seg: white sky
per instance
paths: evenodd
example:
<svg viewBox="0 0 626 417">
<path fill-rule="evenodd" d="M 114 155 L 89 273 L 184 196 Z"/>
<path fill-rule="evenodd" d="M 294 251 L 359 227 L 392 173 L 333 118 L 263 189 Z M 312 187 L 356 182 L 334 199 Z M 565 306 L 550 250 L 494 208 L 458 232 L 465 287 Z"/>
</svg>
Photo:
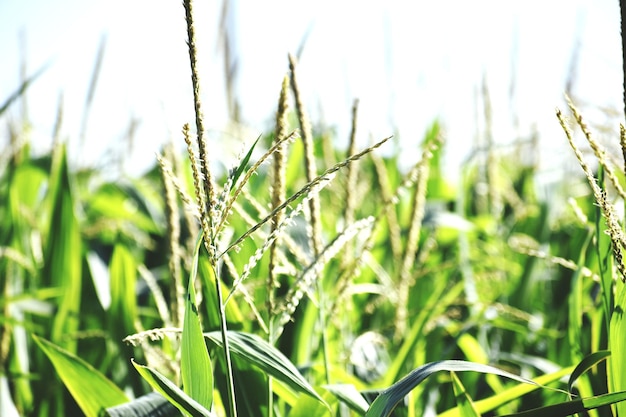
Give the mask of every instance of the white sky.
<svg viewBox="0 0 626 417">
<path fill-rule="evenodd" d="M 622 84 L 618 2 L 614 0 L 561 0 L 539 1 L 453 0 L 403 2 L 335 1 L 234 1 L 229 19 L 238 61 L 237 95 L 242 107 L 242 119 L 251 130 L 234 133 L 235 153 L 261 133 L 270 131 L 282 77 L 287 69 L 287 53 L 296 51 L 306 31 L 310 32 L 300 64 L 300 83 L 313 121 L 336 127 L 342 144 L 349 130 L 352 99 L 360 98 L 360 143 L 397 133 L 408 160 L 416 162 L 423 133 L 436 117 L 445 127 L 450 173 L 455 173 L 483 124 L 479 91 L 483 74 L 487 77 L 493 109 L 493 130 L 496 141 L 504 144 L 538 129 L 544 164 L 568 149 L 553 112 L 556 106 L 563 107 L 563 94 L 573 51 L 578 46 L 574 95 L 582 103 L 619 111 L 614 118 L 586 109 L 587 118 L 602 123 L 608 121 L 617 130 L 621 115 Z M 28 92 L 28 115 L 33 127 L 31 137 L 38 151 L 48 149 L 61 91 L 64 109 L 63 137 L 70 143 L 70 156 L 80 164 L 104 163 L 107 148 L 126 156 L 125 171 L 136 175 L 154 161 L 154 153 L 171 137 L 182 145 L 181 125 L 194 120 L 192 104 L 183 10 L 180 0 L 101 0 L 0 0 L 0 103 L 19 86 L 20 58 L 24 53 L 30 74 L 49 61 L 52 65 Z M 215 139 L 226 129 L 223 66 L 217 46 L 220 2 L 196 0 L 206 120 Z M 83 146 L 78 141 L 86 94 L 101 36 L 108 36 L 104 60 Z M 132 149 L 122 142 L 132 116 L 140 121 Z M 6 117 L 0 123 L 0 144 L 7 144 Z M 11 120 L 19 120 L 20 105 L 11 108 Z M 24 34 L 26 49 L 20 48 L 20 33 Z"/>
</svg>

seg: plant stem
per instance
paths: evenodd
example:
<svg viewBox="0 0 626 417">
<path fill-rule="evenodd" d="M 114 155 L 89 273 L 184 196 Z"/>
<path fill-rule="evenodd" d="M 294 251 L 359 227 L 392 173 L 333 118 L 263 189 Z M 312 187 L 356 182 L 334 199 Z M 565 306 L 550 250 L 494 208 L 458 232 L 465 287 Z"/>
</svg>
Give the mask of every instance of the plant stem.
<svg viewBox="0 0 626 417">
<path fill-rule="evenodd" d="M 230 355 L 230 351 L 227 333 L 227 326 L 225 308 L 223 301 L 223 294 L 222 296 L 220 281 L 218 277 L 216 268 L 213 264 L 212 266 L 215 276 L 216 290 L 218 302 L 220 321 L 220 327 L 224 351 L 224 357 L 226 365 L 226 372 L 228 391 L 228 397 L 231 417 L 237 417 L 233 375 L 232 363 Z M 205 239 L 205 244 L 207 244 Z"/>
<path fill-rule="evenodd" d="M 215 281 L 216 289 L 218 310 L 226 367 L 226 374 L 228 390 L 229 413 L 230 417 L 237 417 L 232 365 L 227 334 L 227 325 L 224 302 L 218 273 L 215 241 L 218 231 L 215 227 L 211 211 L 215 206 L 214 186 L 207 155 L 207 145 L 204 135 L 203 113 L 201 108 L 199 75 L 197 69 L 197 54 L 195 42 L 195 32 L 193 20 L 193 13 L 192 0 L 183 0 L 188 36 L 188 45 L 191 69 L 191 74 L 194 97 L 194 105 L 196 120 L 197 138 L 201 168 L 203 187 L 200 187 L 199 175 L 194 171 L 194 176 L 196 191 L 200 201 L 204 203 L 200 205 L 204 243 L 208 253 L 211 266 Z"/>
<path fill-rule="evenodd" d="M 624 0 L 619 0 L 620 19 L 620 23 L 622 42 L 622 74 L 623 78 L 622 91 L 623 95 L 624 107 L 624 114 L 626 114 L 626 33 L 623 31 L 626 30 L 626 5 Z"/>
<path fill-rule="evenodd" d="M 321 335 L 322 349 L 322 353 L 324 365 L 326 384 L 331 384 L 330 375 L 330 360 L 328 346 L 328 338 L 326 329 L 325 312 L 325 295 L 322 281 L 322 277 L 318 277 L 317 284 L 318 299 L 319 301 L 318 318 L 319 322 L 322 327 Z"/>
</svg>

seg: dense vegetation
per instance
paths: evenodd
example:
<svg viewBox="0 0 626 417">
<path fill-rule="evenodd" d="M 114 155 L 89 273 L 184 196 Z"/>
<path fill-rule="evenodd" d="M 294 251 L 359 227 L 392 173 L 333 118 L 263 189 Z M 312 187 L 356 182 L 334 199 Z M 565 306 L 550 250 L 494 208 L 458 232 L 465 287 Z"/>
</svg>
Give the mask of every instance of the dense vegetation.
<svg viewBox="0 0 626 417">
<path fill-rule="evenodd" d="M 185 125 L 181 134 L 189 149 L 184 159 L 172 148 L 164 149 L 154 168 L 142 177 L 111 181 L 100 171 L 71 169 L 64 144 L 59 143 L 48 156 L 32 157 L 23 125 L 12 128 L 0 172 L 0 301 L 4 312 L 0 332 L 0 412 L 3 416 L 98 415 L 150 415 L 146 408 L 157 407 L 163 414 L 180 410 L 191 415 L 268 416 L 508 415 L 534 409 L 531 415 L 626 415 L 626 388 L 623 307 L 626 303 L 622 251 L 626 246 L 623 234 L 624 172 L 597 142 L 572 104 L 573 120 L 587 138 L 596 157 L 593 172 L 572 140 L 572 126 L 560 112 L 556 114 L 582 166 L 581 176 L 554 190 L 551 199 L 538 198 L 534 161 L 518 158 L 528 144 L 509 155 L 489 146 L 464 165 L 462 184 L 447 183 L 442 165 L 443 138 L 436 122 L 424 137 L 414 166 L 405 172 L 398 168 L 398 155 L 381 156 L 375 150 L 396 140 L 387 138 L 361 151 L 355 145 L 358 105 L 354 107 L 349 149 L 335 148 L 328 132 L 313 132 L 298 94 L 297 63 L 293 60 L 280 92 L 275 131 L 256 139 L 229 172 L 217 173 L 204 138 L 199 99 L 195 131 Z M 188 7 L 191 63 L 195 58 L 191 11 Z M 566 203 L 564 197 L 573 186 L 587 188 Z"/>
</svg>

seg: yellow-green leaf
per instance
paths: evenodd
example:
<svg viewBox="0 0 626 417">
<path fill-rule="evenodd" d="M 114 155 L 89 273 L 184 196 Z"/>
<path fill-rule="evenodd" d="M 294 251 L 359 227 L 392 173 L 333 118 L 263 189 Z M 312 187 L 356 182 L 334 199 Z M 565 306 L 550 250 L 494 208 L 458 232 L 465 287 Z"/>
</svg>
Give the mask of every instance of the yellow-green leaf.
<svg viewBox="0 0 626 417">
<path fill-rule="evenodd" d="M 457 404 L 457 408 L 459 412 L 462 417 L 480 417 L 480 413 L 477 411 L 471 398 L 467 392 L 464 386 L 458 377 L 455 372 L 451 372 L 452 382 Z"/>
</svg>

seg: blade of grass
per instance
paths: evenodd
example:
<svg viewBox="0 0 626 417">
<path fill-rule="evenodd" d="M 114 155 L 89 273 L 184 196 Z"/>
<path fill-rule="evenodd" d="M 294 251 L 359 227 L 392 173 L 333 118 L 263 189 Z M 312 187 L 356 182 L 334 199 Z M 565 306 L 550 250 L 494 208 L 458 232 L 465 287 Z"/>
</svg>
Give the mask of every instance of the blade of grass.
<svg viewBox="0 0 626 417">
<path fill-rule="evenodd" d="M 626 355 L 626 341 L 624 337 L 626 330 L 626 319 L 624 316 L 624 309 L 626 305 L 626 285 L 621 285 L 617 289 L 617 295 L 614 310 L 610 322 L 609 344 L 611 355 L 609 362 L 611 369 L 611 376 L 612 384 L 609 392 L 621 391 L 626 388 L 626 372 L 624 372 L 626 365 L 626 361 L 623 356 Z M 621 402 L 616 405 L 618 416 L 626 416 L 626 403 Z"/>
<path fill-rule="evenodd" d="M 466 360 L 478 363 L 488 364 L 489 360 L 488 355 L 475 337 L 468 333 L 462 333 L 457 339 L 457 343 L 459 347 L 463 352 Z M 488 374 L 485 379 L 494 392 L 501 392 L 504 388 L 500 379 L 496 375 Z"/>
<path fill-rule="evenodd" d="M 502 370 L 491 366 L 463 361 L 451 360 L 445 360 L 426 364 L 414 370 L 402 379 L 381 393 L 372 404 L 365 417 L 388 417 L 396 406 L 402 401 L 404 397 L 423 381 L 431 375 L 437 372 L 446 371 L 464 372 L 468 371 L 499 375 L 520 382 L 538 387 L 542 387 L 536 382 Z"/>
<path fill-rule="evenodd" d="M 208 300 L 215 300 L 217 296 L 216 291 L 216 286 L 220 285 L 224 293 L 229 291 L 228 286 L 221 281 L 215 282 L 216 278 L 214 274 L 209 260 L 207 256 L 201 256 L 198 260 L 198 274 L 201 281 L 202 295 L 203 299 Z M 238 303 L 231 299 L 225 306 L 225 313 L 229 329 L 234 330 L 241 330 L 245 320 Z M 216 329 L 220 327 L 218 308 L 214 303 L 203 303 L 204 307 L 203 316 L 204 328 L 208 330 Z"/>
<path fill-rule="evenodd" d="M 333 384 L 329 385 L 325 385 L 324 388 L 336 396 L 341 401 L 360 415 L 365 415 L 369 406 L 366 400 L 352 384 Z"/>
<path fill-rule="evenodd" d="M 241 161 L 232 176 L 232 180 L 230 184 L 230 192 L 237 186 L 237 182 L 240 177 L 245 171 L 250 160 L 253 152 L 257 144 L 261 138 L 260 135 L 254 142 L 251 146 L 247 153 Z"/>
<path fill-rule="evenodd" d="M 76 341 L 66 337 L 76 333 L 79 325 L 82 281 L 82 249 L 81 234 L 74 207 L 75 203 L 67 160 L 66 146 L 62 145 L 55 152 L 50 183 L 50 194 L 51 214 L 46 247 L 43 285 L 55 286 L 63 289 L 63 293 L 58 302 L 58 310 L 52 325 L 51 340 L 61 345 L 74 354 L 76 350 Z"/>
<path fill-rule="evenodd" d="M 197 273 L 199 250 L 199 246 L 194 254 L 192 269 L 188 285 L 182 337 L 181 370 L 184 391 L 206 408 L 211 409 L 213 401 L 213 372 L 211 362 L 202 332 L 202 329 L 196 304 L 196 297 L 194 287 L 195 280 Z"/>
<path fill-rule="evenodd" d="M 474 402 L 476 407 L 480 415 L 494 410 L 512 401 L 517 399 L 526 394 L 536 390 L 552 382 L 559 380 L 573 371 L 574 367 L 572 366 L 547 375 L 543 375 L 532 380 L 535 385 L 523 383 L 517 385 L 511 388 L 485 399 Z M 440 414 L 439 417 L 456 417 L 460 415 L 458 409 L 453 408 Z"/>
<path fill-rule="evenodd" d="M 593 232 L 589 231 L 581 247 L 579 258 L 577 263 L 578 267 L 572 276 L 568 304 L 568 313 L 569 317 L 567 333 L 570 346 L 570 363 L 579 363 L 575 371 L 580 370 L 580 364 L 584 362 L 582 347 L 584 344 L 584 338 L 589 336 L 584 331 L 583 319 L 585 314 L 583 303 L 586 295 L 584 291 L 584 277 L 582 272 L 585 266 L 587 249 L 593 237 Z M 579 380 L 578 389 L 580 396 L 590 396 L 594 394 L 589 377 L 586 375 Z M 573 381 L 584 373 L 587 368 L 577 375 L 571 374 L 568 390 L 571 394 L 572 385 Z M 594 411 L 593 417 L 597 417 Z M 591 366 L 598 362 L 593 362 Z"/>
<path fill-rule="evenodd" d="M 438 287 L 433 291 L 426 308 L 422 309 L 414 320 L 412 325 L 397 354 L 390 365 L 385 377 L 384 384 L 390 385 L 401 376 L 402 369 L 406 367 L 410 356 L 419 339 L 423 334 L 423 329 L 430 318 L 439 314 L 459 296 L 463 290 L 463 285 L 458 283 L 450 289 L 444 281 L 437 281 Z"/>
<path fill-rule="evenodd" d="M 234 331 L 228 331 L 228 338 L 230 343 L 230 347 L 233 355 L 256 366 L 278 380 L 280 380 L 295 391 L 304 393 L 314 398 L 323 403 L 324 401 L 297 369 L 279 350 L 260 337 L 252 334 Z M 209 341 L 221 348 L 222 344 L 221 336 L 219 332 L 210 332 L 205 334 Z"/>
<path fill-rule="evenodd" d="M 300 397 L 300 395 L 292 390 L 285 384 L 280 381 L 272 380 L 272 392 L 286 404 L 292 407 L 296 404 Z"/>
<path fill-rule="evenodd" d="M 476 409 L 472 400 L 466 390 L 464 386 L 458 377 L 455 372 L 451 372 L 453 387 L 457 403 L 457 407 L 461 416 L 464 417 L 480 417 L 480 415 Z"/>
<path fill-rule="evenodd" d="M 615 302 L 613 288 L 612 263 L 611 239 L 607 232 L 608 228 L 603 216 L 601 207 L 596 203 L 595 218 L 595 228 L 596 246 L 601 287 L 604 305 L 607 330 L 610 325 L 609 321 L 612 315 Z M 598 176 L 598 184 L 603 185 L 604 179 L 602 167 L 599 167 Z"/>
<path fill-rule="evenodd" d="M 269 391 L 265 389 L 267 382 L 267 374 L 249 362 L 243 360 L 235 355 L 231 356 L 232 363 L 233 379 L 236 381 L 243 381 L 245 382 L 235 384 L 234 389 L 237 413 L 241 416 L 267 416 L 267 408 Z M 224 361 L 222 355 L 216 355 L 216 363 L 214 369 L 214 375 L 215 387 L 221 393 L 221 397 L 224 401 L 229 389 L 226 383 Z"/>
<path fill-rule="evenodd" d="M 146 381 L 158 392 L 166 398 L 182 412 L 193 417 L 215 417 L 215 414 L 209 411 L 179 388 L 171 381 L 157 371 L 147 366 L 138 364 L 132 360 L 133 365 Z"/>
<path fill-rule="evenodd" d="M 289 411 L 289 417 L 331 417 L 337 415 L 337 410 L 336 412 L 338 401 L 330 392 L 324 392 L 323 395 L 324 399 L 324 403 L 321 403 L 310 397 L 306 397 L 300 398 L 294 407 Z"/>
<path fill-rule="evenodd" d="M 133 416 L 140 417 L 148 417 L 152 416 L 167 417 L 173 417 L 179 415 L 178 409 L 162 395 L 156 392 L 151 392 L 128 403 L 106 409 L 106 417 L 129 417 Z"/>
<path fill-rule="evenodd" d="M 576 367 L 571 374 L 568 383 L 568 390 L 570 393 L 570 399 L 573 398 L 571 394 L 573 390 L 573 386 L 577 379 L 586 372 L 594 366 L 600 362 L 608 358 L 611 354 L 611 351 L 598 351 L 586 356 Z"/>
<path fill-rule="evenodd" d="M 136 294 L 138 267 L 136 257 L 131 253 L 132 247 L 125 243 L 118 242 L 114 246 L 109 267 L 109 273 L 105 278 L 110 282 L 110 298 L 111 302 L 108 312 L 103 319 L 107 324 L 107 328 L 114 342 L 118 344 L 119 350 L 118 354 L 125 367 L 135 354 L 134 348 L 121 343 L 124 337 L 136 331 L 135 322 L 138 316 L 137 309 L 137 298 Z M 130 373 L 130 385 L 135 393 L 142 393 L 145 386 L 138 374 Z M 83 296 L 86 301 L 90 299 L 83 290 Z"/>
<path fill-rule="evenodd" d="M 136 296 L 135 292 L 136 284 L 137 267 L 135 259 L 127 247 L 121 244 L 117 244 L 114 248 L 110 263 L 110 279 L 111 305 L 109 311 L 112 322 L 111 328 L 117 338 L 120 340 L 127 335 L 135 332 L 134 321 L 137 316 L 136 309 Z"/>
<path fill-rule="evenodd" d="M 50 360 L 61 379 L 87 417 L 99 417 L 101 410 L 127 402 L 128 398 L 115 384 L 90 365 L 66 350 L 46 340 L 33 335 L 33 339 Z"/>
<path fill-rule="evenodd" d="M 617 393 L 604 394 L 590 398 L 575 400 L 533 409 L 518 413 L 507 415 L 502 417 L 554 417 L 567 416 L 580 413 L 600 407 L 623 402 L 626 398 L 626 391 L 622 391 Z"/>
</svg>

